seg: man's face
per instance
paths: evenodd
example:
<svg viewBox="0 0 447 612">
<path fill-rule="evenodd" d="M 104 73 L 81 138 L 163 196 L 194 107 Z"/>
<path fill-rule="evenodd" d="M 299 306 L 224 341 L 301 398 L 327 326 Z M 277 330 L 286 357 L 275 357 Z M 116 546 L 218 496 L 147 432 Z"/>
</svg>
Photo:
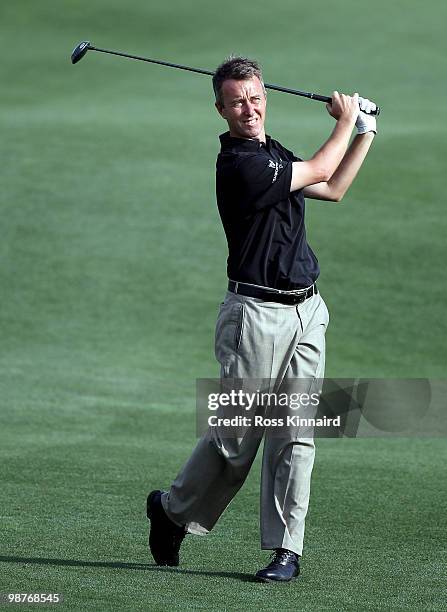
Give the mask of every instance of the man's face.
<svg viewBox="0 0 447 612">
<path fill-rule="evenodd" d="M 255 76 L 246 80 L 239 80 L 229 79 L 224 81 L 222 85 L 222 90 L 223 106 L 216 102 L 216 107 L 221 116 L 227 120 L 231 136 L 250 139 L 256 139 L 265 141 L 265 136 L 264 125 L 266 110 L 266 99 L 262 84 L 258 77 Z"/>
</svg>

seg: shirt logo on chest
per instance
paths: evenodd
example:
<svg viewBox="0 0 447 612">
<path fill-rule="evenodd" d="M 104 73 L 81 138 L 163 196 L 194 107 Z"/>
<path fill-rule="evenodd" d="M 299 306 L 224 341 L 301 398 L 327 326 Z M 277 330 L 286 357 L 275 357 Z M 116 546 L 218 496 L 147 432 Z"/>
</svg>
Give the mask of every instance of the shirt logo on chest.
<svg viewBox="0 0 447 612">
<path fill-rule="evenodd" d="M 267 167 L 275 169 L 275 171 L 273 176 L 272 183 L 274 183 L 276 181 L 279 169 L 281 169 L 283 168 L 282 159 L 280 159 L 280 162 L 276 162 L 272 160 L 269 160 L 269 166 Z"/>
</svg>

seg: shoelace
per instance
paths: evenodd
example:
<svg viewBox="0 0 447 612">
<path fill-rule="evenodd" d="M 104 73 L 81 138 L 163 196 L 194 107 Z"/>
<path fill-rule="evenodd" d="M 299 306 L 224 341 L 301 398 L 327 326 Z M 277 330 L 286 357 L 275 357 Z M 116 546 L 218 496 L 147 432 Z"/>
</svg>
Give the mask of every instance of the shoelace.
<svg viewBox="0 0 447 612">
<path fill-rule="evenodd" d="M 270 565 L 279 564 L 284 564 L 290 562 L 297 562 L 297 555 L 291 551 L 284 549 L 278 549 L 272 553 Z"/>
</svg>

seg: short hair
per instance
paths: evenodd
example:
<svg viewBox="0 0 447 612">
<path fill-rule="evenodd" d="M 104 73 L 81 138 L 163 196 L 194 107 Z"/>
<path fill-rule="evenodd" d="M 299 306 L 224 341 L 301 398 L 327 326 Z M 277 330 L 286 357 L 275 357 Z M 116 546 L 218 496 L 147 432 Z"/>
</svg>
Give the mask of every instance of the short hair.
<svg viewBox="0 0 447 612">
<path fill-rule="evenodd" d="M 222 86 L 224 81 L 229 79 L 242 80 L 247 80 L 257 76 L 261 82 L 265 94 L 266 94 L 263 80 L 262 71 L 260 65 L 257 61 L 243 57 L 230 55 L 223 63 L 219 65 L 214 74 L 212 81 L 216 102 L 223 106 Z"/>
</svg>

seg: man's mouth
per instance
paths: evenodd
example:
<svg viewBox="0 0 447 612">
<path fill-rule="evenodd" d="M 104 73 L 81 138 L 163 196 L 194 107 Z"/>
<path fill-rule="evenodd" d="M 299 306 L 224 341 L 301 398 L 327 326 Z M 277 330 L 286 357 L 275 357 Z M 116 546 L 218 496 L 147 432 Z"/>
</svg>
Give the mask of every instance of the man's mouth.
<svg viewBox="0 0 447 612">
<path fill-rule="evenodd" d="M 255 117 L 244 121 L 244 123 L 248 125 L 252 125 L 257 121 L 257 117 Z"/>
</svg>

